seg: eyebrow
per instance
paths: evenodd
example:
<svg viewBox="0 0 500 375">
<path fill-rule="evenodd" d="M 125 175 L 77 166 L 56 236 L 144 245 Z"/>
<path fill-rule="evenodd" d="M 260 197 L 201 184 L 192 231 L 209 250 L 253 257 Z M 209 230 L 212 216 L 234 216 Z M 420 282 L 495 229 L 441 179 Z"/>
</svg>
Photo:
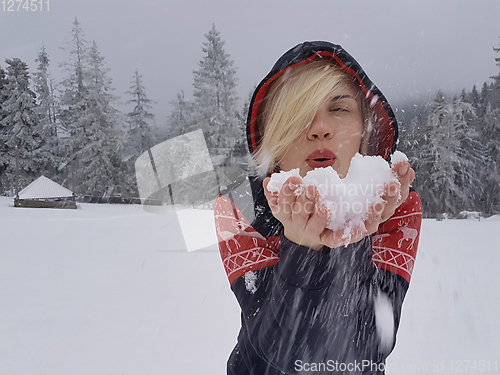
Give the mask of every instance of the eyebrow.
<svg viewBox="0 0 500 375">
<path fill-rule="evenodd" d="M 349 95 L 339 95 L 337 96 L 336 96 L 330 99 L 329 102 L 338 101 L 338 100 L 347 99 L 351 99 L 356 100 L 353 96 Z"/>
</svg>

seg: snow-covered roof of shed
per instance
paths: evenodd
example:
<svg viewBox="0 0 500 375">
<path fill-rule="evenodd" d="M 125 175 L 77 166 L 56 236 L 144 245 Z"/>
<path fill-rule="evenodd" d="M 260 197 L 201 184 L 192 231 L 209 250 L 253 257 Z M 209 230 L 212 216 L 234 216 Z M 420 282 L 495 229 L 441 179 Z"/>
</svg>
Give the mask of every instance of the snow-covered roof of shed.
<svg viewBox="0 0 500 375">
<path fill-rule="evenodd" d="M 19 199 L 34 199 L 55 198 L 59 198 L 72 197 L 74 192 L 62 186 L 46 177 L 42 175 L 37 179 L 30 184 L 25 188 L 19 192 Z"/>
</svg>

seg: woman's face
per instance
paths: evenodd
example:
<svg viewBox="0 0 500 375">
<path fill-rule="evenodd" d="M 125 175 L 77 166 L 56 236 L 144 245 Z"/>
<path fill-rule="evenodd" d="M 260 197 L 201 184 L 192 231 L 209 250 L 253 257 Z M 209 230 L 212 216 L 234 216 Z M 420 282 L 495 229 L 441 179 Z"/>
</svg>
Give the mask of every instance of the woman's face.
<svg viewBox="0 0 500 375">
<path fill-rule="evenodd" d="M 303 178 L 306 173 L 314 168 L 332 166 L 341 178 L 345 177 L 349 168 L 352 157 L 359 151 L 362 137 L 363 120 L 359 104 L 355 97 L 356 92 L 347 85 L 341 84 L 332 90 L 326 101 L 318 110 L 305 135 L 292 142 L 285 152 L 279 164 L 280 169 L 284 171 L 299 168 L 300 174 Z"/>
</svg>

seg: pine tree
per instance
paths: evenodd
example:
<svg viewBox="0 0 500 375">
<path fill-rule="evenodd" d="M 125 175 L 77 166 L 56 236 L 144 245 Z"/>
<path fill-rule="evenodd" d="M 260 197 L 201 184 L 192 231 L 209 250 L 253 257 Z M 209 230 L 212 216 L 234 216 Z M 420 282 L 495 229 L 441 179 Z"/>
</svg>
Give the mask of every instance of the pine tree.
<svg viewBox="0 0 500 375">
<path fill-rule="evenodd" d="M 61 66 L 68 75 L 62 82 L 63 92 L 60 100 L 63 107 L 60 117 L 65 127 L 70 127 L 78 122 L 84 110 L 83 103 L 81 102 L 86 94 L 85 80 L 88 80 L 88 58 L 89 42 L 85 39 L 83 31 L 77 18 L 74 19 L 72 31 L 72 39 L 64 50 L 69 55 L 68 61 L 63 62 Z"/>
<path fill-rule="evenodd" d="M 397 148 L 407 155 L 411 165 L 415 171 L 416 175 L 413 185 L 420 197 L 425 208 L 424 215 L 430 215 L 429 207 L 432 206 L 428 203 L 429 187 L 425 185 L 429 182 L 430 167 L 429 152 L 425 150 L 429 137 L 428 133 L 431 129 L 427 129 L 428 124 L 422 113 L 412 119 L 408 127 L 402 127 L 400 141 Z"/>
<path fill-rule="evenodd" d="M 168 139 L 172 138 L 179 135 L 187 133 L 193 130 L 193 122 L 192 118 L 193 110 L 193 103 L 185 100 L 184 94 L 183 90 L 177 94 L 176 100 L 169 103 L 174 107 L 167 120 L 168 131 L 167 136 Z"/>
<path fill-rule="evenodd" d="M 94 41 L 89 52 L 89 80 L 84 98 L 85 108 L 83 123 L 83 134 L 85 141 L 74 155 L 81 165 L 80 173 L 84 176 L 81 187 L 86 191 L 101 195 L 111 195 L 114 191 L 120 193 L 129 191 L 124 183 L 122 171 L 124 167 L 121 158 L 121 151 L 123 139 L 118 129 L 118 112 L 112 105 L 118 98 L 111 94 L 112 89 L 111 80 L 107 75 L 108 69 L 105 68 L 104 58 L 100 54 Z"/>
<path fill-rule="evenodd" d="M 27 64 L 17 58 L 6 60 L 7 68 L 7 82 L 2 91 L 6 98 L 2 105 L 5 116 L 0 123 L 1 128 L 0 135 L 0 144 L 3 144 L 3 149 L 0 155 L 0 164 L 3 170 L 3 185 L 4 193 L 14 194 L 15 174 L 16 146 L 19 153 L 19 188 L 25 186 L 37 178 L 40 170 L 44 170 L 49 162 L 44 153 L 39 151 L 43 141 L 38 129 L 39 123 L 35 99 L 36 95 L 30 88 L 30 79 Z"/>
<path fill-rule="evenodd" d="M 57 129 L 55 123 L 55 105 L 54 94 L 52 88 L 52 79 L 50 75 L 49 68 L 50 60 L 44 46 L 43 45 L 35 61 L 39 63 L 37 68 L 37 72 L 33 75 L 34 86 L 34 90 L 37 95 L 40 118 L 40 122 L 44 125 L 44 131 L 51 136 L 56 137 L 57 135 Z"/>
<path fill-rule="evenodd" d="M 142 77 L 136 69 L 130 90 L 130 91 L 125 92 L 133 97 L 125 103 L 129 104 L 133 104 L 134 106 L 133 110 L 127 114 L 127 120 L 129 125 L 128 136 L 127 138 L 132 142 L 132 146 L 136 157 L 152 146 L 156 143 L 156 136 L 153 128 L 150 122 L 154 119 L 154 115 L 150 111 L 152 108 L 153 101 L 148 98 L 142 82 Z"/>
<path fill-rule="evenodd" d="M 6 73 L 4 69 L 0 66 L 0 121 L 3 120 L 3 119 L 6 115 L 3 109 L 3 104 L 6 100 L 7 99 L 6 94 L 3 94 L 3 91 L 7 83 Z"/>
<path fill-rule="evenodd" d="M 48 170 L 42 172 L 52 178 L 56 177 L 56 166 L 58 163 L 58 135 L 55 114 L 55 102 L 52 87 L 52 80 L 49 71 L 49 57 L 44 47 L 42 47 L 35 61 L 39 63 L 37 71 L 33 76 L 34 84 L 34 90 L 37 95 L 37 111 L 39 122 L 37 128 L 37 133 L 42 137 L 42 144 L 40 152 L 44 154 L 49 161 Z"/>
<path fill-rule="evenodd" d="M 0 134 L 4 133 L 3 132 L 3 127 L 1 123 L 2 121 L 7 115 L 3 108 L 3 103 L 7 100 L 7 96 L 4 90 L 7 83 L 6 73 L 4 69 L 0 66 Z M 2 142 L 0 144 L 0 195 L 4 190 L 2 183 L 2 176 L 5 172 L 7 165 L 2 162 L 8 150 L 7 146 Z"/>
<path fill-rule="evenodd" d="M 236 71 L 233 63 L 224 49 L 225 42 L 221 40 L 220 35 L 213 24 L 212 28 L 205 36 L 207 40 L 203 45 L 203 51 L 205 55 L 199 63 L 199 69 L 194 72 L 194 126 L 203 129 L 209 150 L 216 164 L 220 164 L 225 162 L 216 159 L 224 159 L 230 157 L 239 137 L 240 119 L 238 115 L 236 87 Z"/>
<path fill-rule="evenodd" d="M 500 108 L 500 72 L 496 75 L 491 77 L 494 81 L 490 88 L 490 93 L 489 91 L 490 97 L 488 101 L 488 102 L 492 104 L 493 109 Z M 495 62 L 497 67 L 500 69 L 500 57 L 495 57 Z M 499 53 L 500 53 L 500 47 L 493 47 L 494 52 Z"/>
<path fill-rule="evenodd" d="M 456 136 L 456 123 L 453 117 L 453 111 L 442 92 L 438 92 L 430 108 L 427 118 L 418 128 L 421 136 L 416 145 L 418 157 L 412 161 L 415 166 L 417 175 L 415 183 L 416 188 L 422 200 L 424 212 L 435 214 L 447 213 L 456 214 L 459 208 L 456 203 L 463 195 L 456 183 L 458 160 L 456 152 L 459 145 L 459 141 Z"/>
<path fill-rule="evenodd" d="M 481 145 L 487 156 L 487 158 L 483 166 L 483 195 L 481 201 L 481 209 L 488 214 L 500 213 L 500 73 L 491 77 L 495 81 L 490 84 L 484 83 L 480 96 L 481 117 L 477 127 L 481 135 Z M 500 68 L 500 57 L 495 57 L 496 67 Z M 493 51 L 500 53 L 500 47 L 493 47 Z"/>
<path fill-rule="evenodd" d="M 488 214 L 495 214 L 500 213 L 500 109 L 492 109 L 490 104 L 486 110 L 484 118 L 482 137 L 483 140 L 482 145 L 488 156 L 488 160 L 485 164 L 483 174 L 484 178 L 483 189 L 484 192 L 481 209 Z"/>
<path fill-rule="evenodd" d="M 490 78 L 494 79 L 496 84 L 496 88 L 500 88 L 500 73 L 496 75 L 491 77 Z M 500 67 L 500 57 L 497 57 L 495 59 L 496 65 L 499 69 Z M 493 47 L 494 52 L 499 53 L 500 53 L 500 47 Z"/>
<path fill-rule="evenodd" d="M 480 95 L 478 91 L 477 90 L 476 85 L 474 85 L 471 94 L 471 99 L 470 101 L 472 105 L 473 105 L 477 113 L 477 109 L 480 103 Z M 479 116 L 478 112 L 477 115 Z"/>
<path fill-rule="evenodd" d="M 481 135 L 477 116 L 473 105 L 464 101 L 462 97 L 456 97 L 450 107 L 450 119 L 454 124 L 455 133 L 458 142 L 458 146 L 455 152 L 457 157 L 456 184 L 460 189 L 461 193 L 461 199 L 456 203 L 463 209 L 472 210 L 476 210 L 483 194 L 484 166 L 488 159 L 484 149 L 481 144 Z"/>
<path fill-rule="evenodd" d="M 133 110 L 127 114 L 127 121 L 129 125 L 127 132 L 127 141 L 124 146 L 124 161 L 126 165 L 125 183 L 129 188 L 131 194 L 136 197 L 140 196 L 137 190 L 135 176 L 135 162 L 141 154 L 156 144 L 157 138 L 153 127 L 150 122 L 154 119 L 154 115 L 150 112 L 153 101 L 147 97 L 145 88 L 142 82 L 142 77 L 136 68 L 130 91 L 125 92 L 133 98 L 128 100 L 126 104 L 133 104 Z"/>
<path fill-rule="evenodd" d="M 95 42 L 91 44 L 85 40 L 83 31 L 77 19 L 74 20 L 72 32 L 72 39 L 66 51 L 69 56 L 69 60 L 62 64 L 68 75 L 62 82 L 63 92 L 61 96 L 61 105 L 60 118 L 65 131 L 62 141 L 64 145 L 64 161 L 60 167 L 70 164 L 75 174 L 75 189 L 78 194 L 110 195 L 114 192 L 125 192 L 129 190 L 123 180 L 124 171 L 121 155 L 123 141 L 118 129 L 119 113 L 113 106 L 117 98 L 111 94 L 112 89 L 111 82 L 107 75 L 108 70 L 105 66 L 104 59 L 100 54 Z"/>
<path fill-rule="evenodd" d="M 58 111 L 57 116 L 61 124 L 61 134 L 60 145 L 61 161 L 58 167 L 58 171 L 65 172 L 68 177 L 71 173 L 72 187 L 76 193 L 80 193 L 78 186 L 83 178 L 79 176 L 77 165 L 76 154 L 85 142 L 84 136 L 85 128 L 84 118 L 85 112 L 85 103 L 84 98 L 88 94 L 84 83 L 88 80 L 88 57 L 89 43 L 85 38 L 83 30 L 77 18 L 75 18 L 71 32 L 71 39 L 62 50 L 68 55 L 67 60 L 59 64 L 66 76 L 60 83 L 60 92 Z"/>
</svg>

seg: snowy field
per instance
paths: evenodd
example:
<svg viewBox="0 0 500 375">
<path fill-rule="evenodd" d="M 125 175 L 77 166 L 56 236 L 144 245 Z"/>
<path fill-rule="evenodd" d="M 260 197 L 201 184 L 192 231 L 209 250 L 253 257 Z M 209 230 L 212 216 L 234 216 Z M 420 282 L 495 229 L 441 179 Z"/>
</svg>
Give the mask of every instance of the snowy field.
<svg viewBox="0 0 500 375">
<path fill-rule="evenodd" d="M 235 343 L 239 325 L 239 308 L 230 290 L 215 244 L 203 250 L 188 252 L 175 213 L 153 214 L 144 211 L 141 206 L 80 204 L 78 210 L 62 210 L 13 208 L 12 199 L 0 197 L 0 374 L 17 375 L 148 375 L 178 374 L 209 375 L 224 375 L 226 359 Z M 396 348 L 389 358 L 387 374 L 417 374 L 500 373 L 500 298 L 498 277 L 500 260 L 500 216 L 480 220 L 424 220 L 419 251 L 411 285 L 405 304 Z M 203 221 L 210 221 L 210 215 L 197 215 L 190 213 L 194 228 L 203 228 Z"/>
</svg>

